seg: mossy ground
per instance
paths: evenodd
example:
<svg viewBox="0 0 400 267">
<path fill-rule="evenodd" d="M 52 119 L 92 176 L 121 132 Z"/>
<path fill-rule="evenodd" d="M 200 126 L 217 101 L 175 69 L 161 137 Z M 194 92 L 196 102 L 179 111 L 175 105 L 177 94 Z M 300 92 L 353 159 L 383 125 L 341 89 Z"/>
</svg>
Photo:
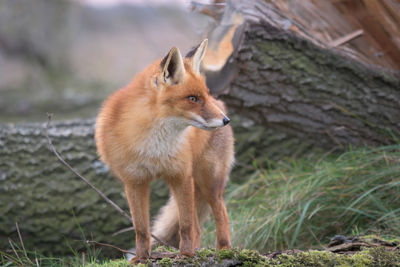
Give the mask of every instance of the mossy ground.
<svg viewBox="0 0 400 267">
<path fill-rule="evenodd" d="M 344 254 L 339 254 L 326 251 L 311 250 L 303 251 L 292 250 L 284 252 L 277 252 L 270 254 L 262 255 L 254 250 L 243 249 L 243 250 L 238 249 L 224 250 L 217 251 L 213 249 L 200 249 L 194 257 L 181 259 L 177 258 L 173 259 L 169 258 L 164 258 L 157 261 L 151 261 L 147 266 L 216 266 L 271 266 L 282 267 L 299 266 L 318 267 L 333 266 L 348 267 L 352 266 L 356 267 L 369 266 L 400 266 L 400 252 L 399 248 L 393 250 L 389 250 L 384 247 L 377 247 L 375 248 L 364 248 L 360 251 L 356 253 Z M 90 265 L 93 266 L 130 266 L 127 261 L 120 260 L 107 262 L 102 265 Z M 137 266 L 144 266 L 143 263 Z"/>
<path fill-rule="evenodd" d="M 164 258 L 156 260 L 151 260 L 145 264 L 141 264 L 135 265 L 140 267 L 149 266 L 160 266 L 164 267 L 173 266 L 248 266 L 295 267 L 320 267 L 331 266 L 348 267 L 352 266 L 356 267 L 381 266 L 400 266 L 400 247 L 390 249 L 383 246 L 371 248 L 363 248 L 359 251 L 346 254 L 333 253 L 328 251 L 312 250 L 303 251 L 295 250 L 291 250 L 262 254 L 255 250 L 241 249 L 236 248 L 229 250 L 199 249 L 194 257 L 184 258 Z M 40 259 L 40 266 L 70 266 L 105 267 L 124 267 L 133 266 L 125 259 L 99 261 L 97 260 L 79 261 L 78 257 L 75 261 L 60 260 L 47 258 L 46 260 Z M 24 266 L 30 266 L 34 261 L 24 260 L 26 261 L 18 261 Z M 1 253 L 0 262 L 7 263 L 7 257 Z M 1 266 L 18 266 L 6 264 Z"/>
</svg>

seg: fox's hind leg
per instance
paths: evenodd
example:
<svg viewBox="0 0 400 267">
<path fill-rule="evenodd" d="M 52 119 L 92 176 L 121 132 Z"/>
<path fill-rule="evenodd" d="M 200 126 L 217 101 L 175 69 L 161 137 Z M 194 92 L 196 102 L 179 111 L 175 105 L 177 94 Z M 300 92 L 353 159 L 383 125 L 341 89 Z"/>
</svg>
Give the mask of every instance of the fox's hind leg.
<svg viewBox="0 0 400 267">
<path fill-rule="evenodd" d="M 223 197 L 222 196 L 217 196 L 212 198 L 212 199 L 209 203 L 211 207 L 213 212 L 216 225 L 217 237 L 217 245 L 218 249 L 227 249 L 231 248 L 231 241 L 229 225 L 229 220 L 228 215 Z"/>
<path fill-rule="evenodd" d="M 206 165 L 202 168 L 199 166 L 196 173 L 196 188 L 198 188 L 202 197 L 204 198 L 211 207 L 216 225 L 217 237 L 217 245 L 218 249 L 231 248 L 231 242 L 229 224 L 229 220 L 228 215 L 223 197 L 224 189 L 227 178 L 228 180 L 227 174 L 221 171 L 215 172 L 215 168 L 206 168 Z"/>
<path fill-rule="evenodd" d="M 178 248 L 180 242 L 179 231 L 179 219 L 178 206 L 172 194 L 167 204 L 161 209 L 154 222 L 152 232 L 153 234 L 165 242 Z M 201 228 L 206 220 L 207 220 L 211 211 L 208 203 L 205 198 L 201 194 L 199 189 L 195 185 L 195 207 L 197 218 L 194 219 L 194 248 L 200 248 L 201 238 Z M 152 247 L 159 244 L 156 240 L 152 239 L 151 243 Z"/>
</svg>

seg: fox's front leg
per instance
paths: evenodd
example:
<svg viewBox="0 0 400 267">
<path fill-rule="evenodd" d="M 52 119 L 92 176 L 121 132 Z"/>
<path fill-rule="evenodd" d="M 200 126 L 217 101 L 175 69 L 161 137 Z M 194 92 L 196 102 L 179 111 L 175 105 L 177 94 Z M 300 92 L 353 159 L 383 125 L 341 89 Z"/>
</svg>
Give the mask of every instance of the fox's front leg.
<svg viewBox="0 0 400 267">
<path fill-rule="evenodd" d="M 124 182 L 125 191 L 126 195 L 129 205 L 135 229 L 136 235 L 136 256 L 131 261 L 135 262 L 147 260 L 150 255 L 150 238 L 149 215 L 149 183 L 146 182 L 144 183 Z"/>
<path fill-rule="evenodd" d="M 195 241 L 194 234 L 195 218 L 194 214 L 195 210 L 194 197 L 194 180 L 190 175 L 185 177 L 180 177 L 180 179 L 172 179 L 168 181 L 170 185 L 178 206 L 179 216 L 180 243 L 179 246 L 180 254 L 186 256 L 194 256 L 194 245 Z"/>
</svg>

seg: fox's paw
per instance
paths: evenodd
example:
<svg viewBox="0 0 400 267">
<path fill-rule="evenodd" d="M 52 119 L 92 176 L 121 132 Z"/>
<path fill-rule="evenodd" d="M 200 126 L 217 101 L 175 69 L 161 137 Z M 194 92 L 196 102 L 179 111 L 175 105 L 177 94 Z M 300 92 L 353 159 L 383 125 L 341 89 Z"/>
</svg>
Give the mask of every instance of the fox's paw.
<svg viewBox="0 0 400 267">
<path fill-rule="evenodd" d="M 180 252 L 178 256 L 176 257 L 179 258 L 183 259 L 185 258 L 192 257 L 196 254 L 193 252 Z"/>
<path fill-rule="evenodd" d="M 220 240 L 218 243 L 218 250 L 225 249 L 230 249 L 232 248 L 231 243 L 229 240 Z"/>
<path fill-rule="evenodd" d="M 137 256 L 133 257 L 129 262 L 131 264 L 138 265 L 136 264 L 142 263 L 146 263 L 148 260 L 148 258 L 140 258 Z"/>
<path fill-rule="evenodd" d="M 230 245 L 223 245 L 225 246 L 220 246 L 219 245 L 218 250 L 226 249 L 230 249 L 233 247 Z"/>
</svg>

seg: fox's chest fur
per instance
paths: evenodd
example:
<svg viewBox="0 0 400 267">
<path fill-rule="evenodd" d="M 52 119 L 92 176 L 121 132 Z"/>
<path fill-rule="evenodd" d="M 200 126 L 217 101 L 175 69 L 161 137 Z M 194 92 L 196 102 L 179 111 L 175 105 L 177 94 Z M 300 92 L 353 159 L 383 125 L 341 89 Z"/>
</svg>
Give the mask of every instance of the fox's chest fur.
<svg viewBox="0 0 400 267">
<path fill-rule="evenodd" d="M 164 174 L 168 174 L 172 175 L 180 170 L 180 166 L 176 161 L 176 157 L 184 144 L 188 141 L 187 138 L 190 126 L 181 119 L 179 118 L 171 117 L 156 121 L 155 121 L 145 137 L 133 146 L 132 150 L 137 155 L 136 160 L 130 163 L 127 167 L 127 171 L 135 176 L 157 178 Z"/>
</svg>

